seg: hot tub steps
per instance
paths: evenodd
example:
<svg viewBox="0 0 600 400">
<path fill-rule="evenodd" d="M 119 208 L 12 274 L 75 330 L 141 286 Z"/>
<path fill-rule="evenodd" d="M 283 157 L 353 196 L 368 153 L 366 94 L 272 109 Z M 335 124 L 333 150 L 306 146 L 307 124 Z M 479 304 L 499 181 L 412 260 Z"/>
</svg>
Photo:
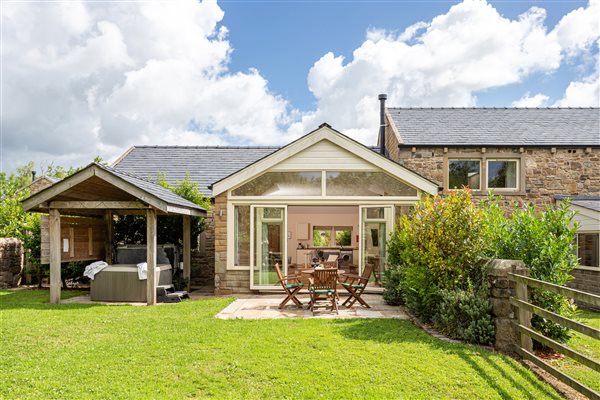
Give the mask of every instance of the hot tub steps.
<svg viewBox="0 0 600 400">
<path fill-rule="evenodd" d="M 173 285 L 158 285 L 157 288 L 157 302 L 166 303 L 176 303 L 190 298 L 187 291 L 175 291 Z"/>
</svg>

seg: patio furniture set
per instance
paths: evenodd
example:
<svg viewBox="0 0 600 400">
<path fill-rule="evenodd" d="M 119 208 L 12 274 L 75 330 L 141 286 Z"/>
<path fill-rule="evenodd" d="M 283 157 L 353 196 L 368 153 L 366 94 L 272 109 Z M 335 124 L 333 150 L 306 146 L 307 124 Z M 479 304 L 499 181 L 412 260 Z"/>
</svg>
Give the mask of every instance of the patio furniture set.
<svg viewBox="0 0 600 400">
<path fill-rule="evenodd" d="M 336 261 L 325 261 L 321 263 L 314 265 L 313 268 L 301 270 L 299 273 L 309 275 L 308 282 L 308 291 L 310 295 L 310 301 L 308 305 L 308 309 L 315 313 L 315 309 L 322 304 L 331 306 L 331 310 L 339 314 L 338 303 L 340 300 L 338 290 L 338 286 L 343 287 L 349 295 L 341 305 L 350 308 L 357 302 L 368 309 L 371 306 L 361 297 L 370 279 L 374 268 L 372 264 L 367 264 L 362 274 L 360 275 L 346 273 L 344 270 L 339 269 Z M 278 276 L 279 282 L 286 294 L 285 298 L 280 304 L 278 308 L 283 309 L 290 300 L 298 307 L 303 307 L 302 303 L 297 297 L 300 291 L 306 287 L 299 274 L 295 274 L 284 276 L 278 262 L 275 266 Z"/>
</svg>

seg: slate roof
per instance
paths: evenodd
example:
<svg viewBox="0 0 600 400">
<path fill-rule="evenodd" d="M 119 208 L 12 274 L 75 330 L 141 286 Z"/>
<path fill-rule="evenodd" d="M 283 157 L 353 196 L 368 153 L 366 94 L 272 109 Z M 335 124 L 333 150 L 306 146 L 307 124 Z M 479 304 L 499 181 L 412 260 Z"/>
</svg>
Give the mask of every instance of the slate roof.
<svg viewBox="0 0 600 400">
<path fill-rule="evenodd" d="M 600 196 L 574 196 L 562 195 L 558 195 L 554 198 L 558 200 L 563 200 L 570 199 L 572 204 L 580 207 L 600 212 Z"/>
<path fill-rule="evenodd" d="M 171 205 L 207 211 L 205 209 L 190 201 L 155 183 L 148 180 L 127 172 L 114 169 L 97 163 L 92 164 L 109 172 L 133 185 L 149 194 L 150 194 Z"/>
<path fill-rule="evenodd" d="M 212 197 L 212 191 L 209 186 L 223 178 L 267 156 L 281 147 L 251 147 L 229 146 L 134 146 L 113 164 L 113 168 L 118 171 L 129 173 L 152 180 L 156 179 L 158 173 L 164 174 L 167 181 L 173 183 L 184 180 L 187 171 L 190 175 L 191 180 L 198 183 L 203 194 L 208 197 Z"/>
<path fill-rule="evenodd" d="M 512 146 L 527 147 L 549 147 L 600 146 L 600 108 L 387 108 L 387 112 L 399 134 L 401 146 L 471 146 L 508 147 Z"/>
</svg>

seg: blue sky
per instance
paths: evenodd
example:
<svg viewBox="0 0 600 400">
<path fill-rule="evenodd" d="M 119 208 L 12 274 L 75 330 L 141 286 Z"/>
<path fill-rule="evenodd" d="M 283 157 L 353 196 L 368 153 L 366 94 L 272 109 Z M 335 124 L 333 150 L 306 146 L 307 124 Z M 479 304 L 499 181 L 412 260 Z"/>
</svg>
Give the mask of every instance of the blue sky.
<svg viewBox="0 0 600 400">
<path fill-rule="evenodd" d="M 230 66 L 232 72 L 244 71 L 256 67 L 269 82 L 270 89 L 290 100 L 294 106 L 306 111 L 316 107 L 315 99 L 308 88 L 306 80 L 308 72 L 316 60 L 329 51 L 351 58 L 354 50 L 361 45 L 369 28 L 378 28 L 401 32 L 405 28 L 419 21 L 427 21 L 438 15 L 443 14 L 458 1 L 240 1 L 220 1 L 220 5 L 225 13 L 222 23 L 230 29 L 229 39 L 234 49 Z M 521 83 L 478 93 L 478 106 L 510 106 L 512 102 L 520 97 L 523 91 L 537 92 L 543 90 L 553 98 L 560 98 L 570 81 L 585 74 L 590 69 L 578 70 L 579 64 L 575 63 L 552 74 L 535 74 Z M 515 19 L 533 6 L 542 7 L 547 11 L 546 26 L 553 28 L 563 16 L 575 9 L 586 6 L 587 1 L 489 1 L 505 17 Z"/>
<path fill-rule="evenodd" d="M 600 43 L 600 0 L 578 1 L 490 1 L 481 0 L 447 1 L 237 1 L 197 0 L 128 2 L 75 0 L 66 2 L 2 2 L 2 116 L 0 148 L 0 171 L 10 171 L 32 159 L 39 171 L 51 164 L 69 166 L 88 164 L 97 154 L 110 161 L 134 145 L 284 145 L 325 122 L 366 145 L 375 145 L 378 125 L 378 93 L 388 93 L 388 105 L 405 107 L 542 106 L 599 106 L 598 47 Z"/>
</svg>

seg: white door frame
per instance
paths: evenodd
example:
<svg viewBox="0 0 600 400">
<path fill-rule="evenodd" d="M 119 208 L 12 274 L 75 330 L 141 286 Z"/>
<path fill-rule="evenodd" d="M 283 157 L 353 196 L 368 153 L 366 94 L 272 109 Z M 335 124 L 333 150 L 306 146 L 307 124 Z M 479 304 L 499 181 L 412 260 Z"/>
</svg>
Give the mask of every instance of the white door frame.
<svg viewBox="0 0 600 400">
<path fill-rule="evenodd" d="M 287 271 L 288 265 L 287 261 L 288 257 L 287 240 L 287 205 L 283 204 L 269 204 L 265 205 L 259 204 L 252 204 L 250 207 L 250 290 L 277 290 L 282 288 L 277 285 L 255 285 L 254 282 L 255 256 L 255 218 L 256 213 L 255 212 L 256 208 L 279 208 L 283 209 L 283 233 L 284 237 L 282 262 L 283 261 L 282 271 L 284 275 L 287 275 Z"/>
<path fill-rule="evenodd" d="M 389 238 L 389 235 L 394 232 L 395 210 L 395 205 L 372 205 L 359 205 L 359 270 L 359 274 L 362 274 L 364 268 L 363 261 L 363 242 L 365 239 L 363 229 L 364 220 L 363 215 L 364 210 L 371 208 L 390 208 L 389 218 L 384 217 L 383 219 L 372 219 L 373 222 L 381 221 L 386 223 L 386 227 L 385 238 L 386 242 Z M 386 254 L 387 252 L 387 246 L 386 248 Z"/>
</svg>

